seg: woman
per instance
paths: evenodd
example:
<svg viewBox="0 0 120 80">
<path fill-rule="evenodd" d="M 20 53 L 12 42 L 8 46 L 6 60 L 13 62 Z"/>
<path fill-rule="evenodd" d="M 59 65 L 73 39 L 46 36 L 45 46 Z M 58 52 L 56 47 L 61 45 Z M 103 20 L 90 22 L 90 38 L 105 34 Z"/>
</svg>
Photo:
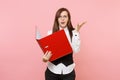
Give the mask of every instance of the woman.
<svg viewBox="0 0 120 80">
<path fill-rule="evenodd" d="M 75 80 L 75 69 L 74 71 L 75 64 L 73 60 L 73 54 L 74 52 L 78 52 L 80 49 L 80 42 L 79 31 L 81 27 L 86 23 L 84 21 L 82 24 L 78 24 L 75 29 L 74 29 L 72 25 L 71 20 L 70 12 L 65 8 L 60 8 L 56 13 L 56 14 L 53 27 L 52 31 L 49 31 L 48 34 L 51 34 L 62 29 L 64 29 L 64 30 L 66 34 L 70 44 L 71 44 L 73 51 L 73 52 L 68 55 L 65 56 L 54 61 L 50 62 L 49 60 L 52 55 L 51 51 L 47 51 L 43 57 L 43 61 L 46 62 L 48 62 L 48 66 L 45 73 L 45 79 L 48 80 Z"/>
</svg>

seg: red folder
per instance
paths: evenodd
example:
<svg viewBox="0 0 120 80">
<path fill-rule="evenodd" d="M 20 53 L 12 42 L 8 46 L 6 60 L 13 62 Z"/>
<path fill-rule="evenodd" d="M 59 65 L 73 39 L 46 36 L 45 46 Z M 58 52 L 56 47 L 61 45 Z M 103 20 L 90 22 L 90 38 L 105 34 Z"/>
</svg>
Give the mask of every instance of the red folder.
<svg viewBox="0 0 120 80">
<path fill-rule="evenodd" d="M 43 51 L 45 53 L 47 50 L 52 52 L 52 56 L 49 61 L 53 61 L 66 55 L 70 54 L 72 51 L 71 45 L 70 44 L 64 31 L 65 30 L 62 30 L 58 31 L 52 34 L 38 40 L 37 41 L 39 45 Z"/>
</svg>

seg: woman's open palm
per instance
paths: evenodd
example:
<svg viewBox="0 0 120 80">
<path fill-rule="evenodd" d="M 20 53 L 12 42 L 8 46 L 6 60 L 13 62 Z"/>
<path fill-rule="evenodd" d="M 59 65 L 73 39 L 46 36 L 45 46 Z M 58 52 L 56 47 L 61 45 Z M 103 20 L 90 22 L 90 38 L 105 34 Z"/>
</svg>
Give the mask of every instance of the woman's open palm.
<svg viewBox="0 0 120 80">
<path fill-rule="evenodd" d="M 75 30 L 79 32 L 80 28 L 86 23 L 86 21 L 82 23 L 77 25 L 75 29 Z"/>
</svg>

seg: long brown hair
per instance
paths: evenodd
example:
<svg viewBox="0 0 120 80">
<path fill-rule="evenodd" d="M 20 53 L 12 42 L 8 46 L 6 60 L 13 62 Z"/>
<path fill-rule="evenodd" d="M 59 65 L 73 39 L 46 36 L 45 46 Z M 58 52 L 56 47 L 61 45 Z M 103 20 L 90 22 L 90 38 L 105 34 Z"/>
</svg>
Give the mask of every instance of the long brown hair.
<svg viewBox="0 0 120 80">
<path fill-rule="evenodd" d="M 66 11 L 68 14 L 68 21 L 67 25 L 70 35 L 72 41 L 72 37 L 73 33 L 72 35 L 72 30 L 74 30 L 74 29 L 71 22 L 71 16 L 69 11 L 67 10 L 69 9 L 64 8 L 60 8 L 56 13 L 54 22 L 53 27 L 53 32 L 52 30 L 53 33 L 59 30 L 59 26 L 58 19 L 61 13 L 61 12 Z"/>
</svg>

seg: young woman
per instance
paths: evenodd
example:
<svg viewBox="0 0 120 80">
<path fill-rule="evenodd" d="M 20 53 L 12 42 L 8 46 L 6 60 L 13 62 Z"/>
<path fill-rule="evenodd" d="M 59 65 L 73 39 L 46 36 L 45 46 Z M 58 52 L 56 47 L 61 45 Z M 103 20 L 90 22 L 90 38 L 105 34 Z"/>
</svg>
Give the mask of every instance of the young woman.
<svg viewBox="0 0 120 80">
<path fill-rule="evenodd" d="M 78 52 L 80 49 L 80 41 L 79 32 L 80 28 L 87 22 L 83 22 L 82 24 L 78 24 L 75 28 L 75 30 L 72 25 L 71 20 L 70 11 L 69 13 L 68 9 L 64 8 L 60 8 L 56 13 L 53 27 L 52 31 L 49 31 L 48 34 L 51 34 L 62 29 L 64 29 L 64 30 L 66 34 L 70 44 L 71 44 L 73 51 L 73 52 L 68 55 L 65 56 L 54 61 L 50 62 L 49 60 L 51 56 L 52 56 L 51 51 L 47 51 L 43 57 L 43 61 L 46 62 L 48 62 L 48 64 L 45 74 L 45 79 L 48 80 L 75 80 L 75 69 L 74 71 L 75 64 L 73 60 L 73 53 Z"/>
</svg>

